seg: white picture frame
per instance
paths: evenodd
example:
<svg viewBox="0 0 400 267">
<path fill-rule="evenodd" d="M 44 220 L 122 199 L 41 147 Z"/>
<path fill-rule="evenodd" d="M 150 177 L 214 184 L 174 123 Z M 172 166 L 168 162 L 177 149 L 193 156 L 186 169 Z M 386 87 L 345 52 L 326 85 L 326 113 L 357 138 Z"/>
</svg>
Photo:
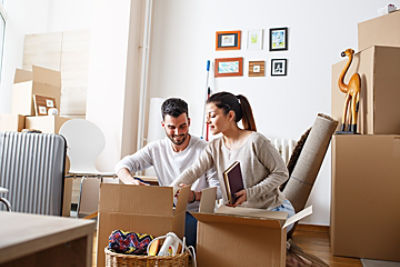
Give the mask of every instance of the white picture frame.
<svg viewBox="0 0 400 267">
<path fill-rule="evenodd" d="M 250 30 L 248 31 L 247 42 L 247 49 L 250 50 L 258 51 L 263 49 L 263 29 L 253 29 L 255 30 Z"/>
</svg>

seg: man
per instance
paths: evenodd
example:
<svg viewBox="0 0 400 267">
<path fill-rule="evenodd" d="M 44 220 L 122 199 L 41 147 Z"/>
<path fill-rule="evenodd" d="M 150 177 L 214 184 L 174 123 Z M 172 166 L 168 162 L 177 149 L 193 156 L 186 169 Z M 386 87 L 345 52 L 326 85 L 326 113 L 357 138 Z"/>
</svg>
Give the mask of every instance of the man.
<svg viewBox="0 0 400 267">
<path fill-rule="evenodd" d="M 159 182 L 160 186 L 168 186 L 188 167 L 198 158 L 207 144 L 202 140 L 189 134 L 190 119 L 188 115 L 188 106 L 186 102 L 181 99 L 175 98 L 170 98 L 163 102 L 161 109 L 163 121 L 160 123 L 164 129 L 166 134 L 166 138 L 156 141 L 150 143 L 132 155 L 126 156 L 117 164 L 115 169 L 119 178 L 123 183 L 143 185 L 144 183 L 134 178 L 131 173 L 153 167 Z M 199 201 L 201 197 L 201 190 L 208 187 L 217 187 L 219 192 L 219 182 L 214 169 L 212 169 L 195 182 L 191 187 L 192 190 L 189 199 L 188 210 L 193 211 L 197 211 L 199 206 Z M 186 218 L 185 233 L 187 245 L 196 245 L 197 221 L 187 211 Z"/>
</svg>

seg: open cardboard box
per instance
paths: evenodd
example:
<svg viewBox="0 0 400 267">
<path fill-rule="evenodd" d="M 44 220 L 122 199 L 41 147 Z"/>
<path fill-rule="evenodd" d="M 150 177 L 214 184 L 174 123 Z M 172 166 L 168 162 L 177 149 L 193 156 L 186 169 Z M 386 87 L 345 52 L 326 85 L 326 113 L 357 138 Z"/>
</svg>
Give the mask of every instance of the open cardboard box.
<svg viewBox="0 0 400 267">
<path fill-rule="evenodd" d="M 275 212 L 258 209 L 241 208 L 239 207 L 233 208 L 225 206 L 221 206 L 215 210 L 216 188 L 210 188 L 202 191 L 199 213 L 192 213 L 194 217 L 198 220 L 197 245 L 196 244 L 198 266 L 286 266 L 286 227 L 307 216 L 313 212 L 311 207 L 305 209 L 288 219 L 286 212 Z"/>
<path fill-rule="evenodd" d="M 19 114 L 28 116 L 35 115 L 33 100 L 33 95 L 35 94 L 43 96 L 51 97 L 55 99 L 55 107 L 60 111 L 61 80 L 61 72 L 33 65 L 32 67 L 32 71 L 17 69 L 15 74 L 13 87 L 12 90 L 12 114 Z"/>
<path fill-rule="evenodd" d="M 175 207 L 173 207 L 173 187 L 143 186 L 116 184 L 112 184 L 102 183 L 100 186 L 100 196 L 98 222 L 98 227 L 97 266 L 104 266 L 105 262 L 104 248 L 108 245 L 108 240 L 109 236 L 113 230 L 122 230 L 126 231 L 151 234 L 155 237 L 163 235 L 169 232 L 173 232 L 182 239 L 184 235 L 185 218 L 189 187 L 183 188 L 178 196 Z"/>
</svg>

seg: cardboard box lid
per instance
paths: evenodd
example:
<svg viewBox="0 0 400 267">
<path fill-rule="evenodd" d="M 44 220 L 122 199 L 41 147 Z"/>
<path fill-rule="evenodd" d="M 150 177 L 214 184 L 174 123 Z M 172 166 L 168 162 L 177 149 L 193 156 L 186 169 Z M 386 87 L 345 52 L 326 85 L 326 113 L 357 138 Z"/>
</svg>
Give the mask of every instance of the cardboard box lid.
<svg viewBox="0 0 400 267">
<path fill-rule="evenodd" d="M 311 214 L 312 214 L 312 205 L 289 218 L 287 218 L 287 213 L 283 212 L 269 211 L 261 209 L 257 209 L 237 207 L 236 208 L 224 206 L 220 207 L 213 212 L 215 208 L 216 191 L 214 187 L 202 190 L 201 204 L 200 205 L 199 213 L 193 213 L 193 216 L 200 221 L 205 222 L 216 222 L 231 223 L 247 225 L 260 226 L 272 228 L 281 228 L 283 229 L 290 225 Z M 206 202 L 209 205 L 205 205 Z M 210 201 L 211 199 L 215 201 Z"/>
<path fill-rule="evenodd" d="M 166 216 L 172 216 L 176 213 L 184 212 L 186 208 L 189 191 L 189 187 L 183 188 L 177 198 L 177 202 L 175 210 L 173 208 L 173 191 L 172 187 L 142 186 L 118 184 L 112 184 L 102 183 L 100 186 L 100 195 L 99 212 L 117 212 L 129 214 Z"/>
<path fill-rule="evenodd" d="M 28 81 L 32 81 L 40 83 L 52 85 L 57 87 L 61 87 L 61 72 L 54 70 L 34 65 L 32 65 L 32 71 L 28 70 L 20 69 L 16 69 L 14 80 L 14 83 L 19 83 Z"/>
<path fill-rule="evenodd" d="M 29 81 L 33 80 L 33 76 L 31 71 L 27 70 L 20 69 L 16 69 L 14 80 L 14 83 L 17 83 Z"/>
<path fill-rule="evenodd" d="M 388 14 L 358 23 L 358 49 L 362 50 L 369 47 L 374 45 L 378 45 L 398 47 L 400 46 L 400 33 L 398 30 L 400 22 L 400 10 L 396 10 Z"/>
<path fill-rule="evenodd" d="M 54 70 L 33 65 L 32 68 L 32 78 L 34 82 L 34 83 L 38 83 L 51 85 L 56 87 L 61 88 L 61 72 Z"/>
</svg>

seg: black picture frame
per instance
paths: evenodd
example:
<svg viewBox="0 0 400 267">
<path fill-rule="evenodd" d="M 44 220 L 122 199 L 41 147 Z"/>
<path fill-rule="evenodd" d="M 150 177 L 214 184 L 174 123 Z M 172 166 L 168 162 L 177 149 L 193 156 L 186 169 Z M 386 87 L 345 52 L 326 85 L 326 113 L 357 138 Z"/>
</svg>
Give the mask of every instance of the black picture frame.
<svg viewBox="0 0 400 267">
<path fill-rule="evenodd" d="M 287 59 L 271 59 L 271 76 L 287 76 Z"/>
<path fill-rule="evenodd" d="M 288 28 L 286 27 L 283 27 L 279 28 L 272 28 L 270 29 L 269 40 L 269 50 L 272 51 L 277 51 L 288 50 Z"/>
</svg>

